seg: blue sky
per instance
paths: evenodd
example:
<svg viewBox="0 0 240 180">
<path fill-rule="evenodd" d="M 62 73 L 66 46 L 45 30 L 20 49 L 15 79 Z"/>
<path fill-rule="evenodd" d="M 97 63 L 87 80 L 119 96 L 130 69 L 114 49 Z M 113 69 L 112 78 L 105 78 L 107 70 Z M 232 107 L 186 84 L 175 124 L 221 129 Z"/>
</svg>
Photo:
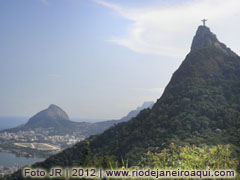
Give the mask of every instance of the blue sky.
<svg viewBox="0 0 240 180">
<path fill-rule="evenodd" d="M 236 38 L 239 34 L 240 26 L 236 23 L 239 19 L 240 6 L 237 0 L 224 1 L 220 0 L 183 0 L 179 1 L 175 0 L 170 1 L 162 0 L 113 0 L 109 1 L 93 0 L 0 0 L 0 81 L 1 85 L 0 96 L 0 116 L 30 116 L 52 104 L 56 104 L 63 108 L 71 117 L 107 119 L 115 119 L 120 118 L 130 111 L 140 105 L 145 101 L 154 101 L 160 97 L 172 74 L 180 64 L 189 50 L 193 36 L 201 19 L 205 17 L 210 19 L 208 23 L 213 32 L 217 34 L 220 40 L 224 42 L 239 54 L 239 45 Z"/>
</svg>

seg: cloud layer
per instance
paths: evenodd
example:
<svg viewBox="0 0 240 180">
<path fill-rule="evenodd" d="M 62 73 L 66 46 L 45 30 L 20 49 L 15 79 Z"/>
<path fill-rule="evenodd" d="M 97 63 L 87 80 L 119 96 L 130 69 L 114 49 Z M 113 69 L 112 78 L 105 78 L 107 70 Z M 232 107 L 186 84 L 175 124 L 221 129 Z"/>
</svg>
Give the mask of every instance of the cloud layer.
<svg viewBox="0 0 240 180">
<path fill-rule="evenodd" d="M 162 56 L 168 56 L 182 58 L 189 50 L 191 41 L 197 26 L 201 24 L 201 19 L 206 18 L 210 20 L 206 24 L 214 28 L 214 32 L 219 31 L 229 32 L 230 36 L 238 34 L 240 27 L 238 23 L 240 16 L 240 0 L 195 0 L 183 2 L 177 4 L 171 3 L 171 4 L 165 1 L 161 1 L 153 7 L 144 7 L 140 8 L 128 7 L 118 4 L 110 3 L 109 1 L 101 0 L 95 0 L 95 2 L 112 10 L 122 17 L 130 21 L 131 25 L 126 28 L 126 34 L 120 37 L 113 37 L 108 40 L 111 42 L 126 47 L 138 53 L 161 55 Z M 233 28 L 228 28 L 229 22 L 232 23 Z"/>
</svg>

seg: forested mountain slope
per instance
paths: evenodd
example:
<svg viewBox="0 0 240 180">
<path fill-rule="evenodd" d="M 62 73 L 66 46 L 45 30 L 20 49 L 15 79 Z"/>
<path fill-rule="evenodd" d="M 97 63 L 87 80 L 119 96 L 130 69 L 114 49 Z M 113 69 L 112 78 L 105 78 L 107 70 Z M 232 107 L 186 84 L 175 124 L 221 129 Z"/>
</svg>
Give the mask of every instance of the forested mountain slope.
<svg viewBox="0 0 240 180">
<path fill-rule="evenodd" d="M 119 161 L 122 157 L 129 160 L 129 165 L 135 165 L 144 153 L 148 151 L 159 151 L 173 142 L 177 145 L 194 144 L 201 146 L 205 144 L 209 145 L 224 144 L 230 144 L 235 156 L 240 158 L 240 57 L 233 52 L 223 44 L 219 42 L 214 34 L 205 26 L 199 26 L 193 41 L 190 53 L 186 57 L 182 64 L 173 75 L 162 96 L 155 104 L 152 109 L 145 109 L 136 117 L 127 122 L 121 123 L 107 130 L 103 133 L 99 135 L 90 137 L 89 139 L 92 155 L 114 155 Z M 71 148 L 51 157 L 44 162 L 37 164 L 37 166 L 41 166 L 45 168 L 49 168 L 53 166 L 69 166 L 82 163 L 84 142 L 80 142 Z"/>
</svg>

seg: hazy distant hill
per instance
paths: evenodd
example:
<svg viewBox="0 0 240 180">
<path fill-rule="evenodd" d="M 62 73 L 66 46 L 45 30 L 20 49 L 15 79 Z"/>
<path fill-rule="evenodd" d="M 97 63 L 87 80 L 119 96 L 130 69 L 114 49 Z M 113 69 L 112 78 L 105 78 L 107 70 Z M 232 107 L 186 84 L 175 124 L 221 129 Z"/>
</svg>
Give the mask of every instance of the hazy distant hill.
<svg viewBox="0 0 240 180">
<path fill-rule="evenodd" d="M 147 101 L 149 102 L 145 102 L 142 104 L 143 105 L 136 108 L 138 109 L 129 112 L 127 115 L 128 116 L 125 116 L 118 121 L 120 122 L 125 122 L 133 118 L 134 117 L 136 117 L 139 113 L 141 111 L 148 108 L 152 109 L 151 108 L 153 107 L 154 103 L 153 101 Z"/>
<path fill-rule="evenodd" d="M 48 108 L 42 111 L 41 111 L 29 119 L 27 123 L 26 123 L 24 127 L 27 128 L 47 128 L 51 127 L 56 128 L 62 128 L 62 127 L 70 122 L 70 120 L 66 112 L 65 112 L 59 107 L 55 105 L 51 104 Z"/>
<path fill-rule="evenodd" d="M 137 116 L 140 112 L 141 111 L 144 109 L 150 108 L 151 109 L 153 107 L 154 103 L 153 101 L 147 101 L 149 102 L 144 102 L 142 105 L 142 106 L 137 107 L 136 110 L 134 110 L 130 111 L 127 115 L 122 118 L 118 120 L 112 120 L 99 122 L 93 123 L 96 125 L 101 129 L 101 133 L 102 132 L 110 127 L 119 123 L 128 121 L 133 118 Z"/>
<path fill-rule="evenodd" d="M 8 129 L 3 131 L 12 132 L 22 131 L 29 130 L 39 128 L 46 128 L 44 129 L 50 128 L 52 129 L 51 134 L 52 135 L 64 135 L 79 131 L 79 129 L 82 129 L 82 133 L 88 134 L 89 131 L 87 127 L 92 123 L 87 123 L 83 122 L 81 123 L 70 121 L 70 120 L 67 114 L 61 108 L 57 106 L 52 104 L 46 109 L 41 111 L 29 119 L 26 124 L 24 124 L 15 128 Z"/>
</svg>

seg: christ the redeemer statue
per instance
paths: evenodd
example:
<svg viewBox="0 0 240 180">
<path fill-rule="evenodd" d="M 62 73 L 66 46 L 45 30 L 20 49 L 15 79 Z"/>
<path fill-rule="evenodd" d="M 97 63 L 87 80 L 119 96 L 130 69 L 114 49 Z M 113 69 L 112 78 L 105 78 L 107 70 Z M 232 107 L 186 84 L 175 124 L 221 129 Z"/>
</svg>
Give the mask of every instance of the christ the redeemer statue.
<svg viewBox="0 0 240 180">
<path fill-rule="evenodd" d="M 204 20 L 200 20 L 203 22 L 203 26 L 206 26 L 206 23 L 207 19 L 202 19 Z"/>
</svg>

